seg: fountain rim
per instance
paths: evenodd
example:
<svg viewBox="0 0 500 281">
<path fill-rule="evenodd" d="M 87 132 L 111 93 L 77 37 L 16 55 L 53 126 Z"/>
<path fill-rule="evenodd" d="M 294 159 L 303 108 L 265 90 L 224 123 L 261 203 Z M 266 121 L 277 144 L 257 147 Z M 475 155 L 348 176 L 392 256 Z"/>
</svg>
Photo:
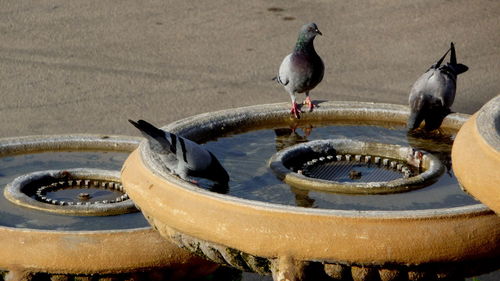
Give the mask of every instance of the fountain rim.
<svg viewBox="0 0 500 281">
<path fill-rule="evenodd" d="M 151 161 L 146 161 L 148 150 L 145 140 L 139 144 L 139 157 L 150 172 L 166 181 L 175 184 L 178 188 L 223 202 L 229 202 L 251 208 L 258 208 L 272 211 L 303 214 L 358 218 L 414 219 L 448 217 L 452 216 L 477 215 L 493 213 L 487 206 L 481 203 L 449 208 L 409 210 L 346 210 L 311 208 L 306 208 L 295 206 L 279 204 L 241 198 L 229 195 L 207 191 L 170 174 L 160 173 L 158 167 L 154 167 Z M 288 103 L 269 104 L 257 105 L 228 109 L 200 114 L 175 121 L 161 128 L 164 130 L 190 138 L 186 134 L 192 133 L 198 129 L 213 129 L 219 121 L 223 127 L 228 124 L 241 122 L 245 119 L 253 118 L 262 119 L 276 117 L 283 121 L 289 119 Z M 385 103 L 338 101 L 326 101 L 312 113 L 304 113 L 300 122 L 320 120 L 314 119 L 331 113 L 334 106 L 342 106 L 336 109 L 344 113 L 358 109 L 363 109 L 363 114 L 371 113 L 376 114 L 384 111 L 390 111 L 392 117 L 399 117 L 399 120 L 389 120 L 394 123 L 406 122 L 409 111 L 408 106 Z M 442 126 L 457 130 L 471 117 L 467 114 L 453 113 L 445 118 Z M 261 111 L 265 111 L 272 116 L 266 118 L 266 112 Z M 212 123 L 208 126 L 208 121 Z M 384 120 L 376 120 L 382 122 Z M 366 108 L 371 108 L 371 111 Z"/>
<path fill-rule="evenodd" d="M 119 229 L 101 230 L 57 230 L 41 229 L 37 229 L 22 227 L 12 227 L 0 225 L 0 230 L 12 230 L 24 232 L 33 232 L 46 233 L 56 235 L 60 235 L 64 234 L 65 235 L 69 233 L 82 234 L 88 234 L 111 233 L 117 233 L 138 232 L 147 231 L 151 230 L 151 226 L 138 227 L 134 228 Z"/>
<path fill-rule="evenodd" d="M 500 162 L 500 113 L 498 109 L 500 106 L 500 95 L 497 95 L 474 114 L 470 118 L 459 131 L 456 137 L 455 144 L 452 149 L 451 158 L 455 163 L 455 174 L 463 189 L 489 207 L 498 214 L 500 214 L 500 205 L 498 183 L 500 176 L 493 170 Z M 473 163 L 474 159 L 482 159 L 477 163 Z"/>
<path fill-rule="evenodd" d="M 0 157 L 47 151 L 63 151 L 69 149 L 77 149 L 82 148 L 82 145 L 93 145 L 90 147 L 86 147 L 86 150 L 102 150 L 131 151 L 137 147 L 143 139 L 139 137 L 120 135 L 96 134 L 54 134 L 52 135 L 34 135 L 0 138 Z M 57 234 L 79 233 L 84 234 L 113 233 L 139 232 L 151 230 L 151 226 L 136 227 L 134 228 L 102 230 L 61 230 L 37 229 L 26 227 L 13 227 L 0 225 L 0 230 L 7 231 L 23 231 Z M 117 148 L 116 142 L 118 142 L 119 148 Z"/>
<path fill-rule="evenodd" d="M 477 113 L 475 123 L 475 127 L 480 136 L 481 136 L 488 145 L 490 147 L 500 153 L 500 127 L 497 125 L 500 124 L 500 114 L 498 110 L 500 107 L 500 95 L 498 95 L 483 106 Z"/>
<path fill-rule="evenodd" d="M 166 240 L 150 226 L 137 228 L 88 231 L 43 230 L 0 226 L 0 238 L 7 240 L 7 246 L 18 251 L 16 255 L 5 249 L 5 244 L 0 251 L 0 257 L 5 257 L 0 260 L 0 269 L 10 271 L 20 270 L 37 273 L 38 272 L 50 274 L 81 274 L 85 275 L 92 274 L 118 274 L 167 267 L 176 262 L 171 259 L 165 252 L 175 251 L 178 247 L 171 244 L 162 243 Z M 79 246 L 78 251 L 71 247 L 63 254 L 54 254 L 54 249 L 65 248 L 69 240 L 79 244 L 89 244 L 84 246 Z M 116 258 L 115 252 L 121 248 L 126 257 L 141 255 L 142 260 Z M 82 263 L 75 264 L 71 261 L 83 259 Z M 131 243 L 133 241 L 142 241 L 139 246 Z M 175 257 L 185 255 L 178 252 Z M 33 240 L 44 242 L 34 244 Z M 131 241 L 124 247 L 124 241 Z M 107 243 L 97 243 L 97 241 L 104 241 Z M 43 257 L 36 253 L 44 253 Z M 84 253 L 84 258 L 79 257 Z M 28 241 L 27 245 L 22 241 Z"/>
<path fill-rule="evenodd" d="M 72 149 L 81 149 L 85 145 L 91 145 L 89 148 L 85 147 L 86 150 L 102 150 L 131 151 L 137 147 L 144 138 L 121 135 L 95 134 L 80 134 L 63 134 L 41 135 L 32 135 L 0 138 L 0 157 L 11 155 L 30 153 L 53 150 L 54 151 L 62 151 Z"/>
</svg>

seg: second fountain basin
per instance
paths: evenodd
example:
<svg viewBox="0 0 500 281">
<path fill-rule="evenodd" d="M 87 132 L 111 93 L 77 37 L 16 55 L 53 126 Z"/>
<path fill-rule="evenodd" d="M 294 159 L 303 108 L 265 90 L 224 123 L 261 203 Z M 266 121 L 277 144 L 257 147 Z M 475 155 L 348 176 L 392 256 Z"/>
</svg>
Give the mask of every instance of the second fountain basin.
<svg viewBox="0 0 500 281">
<path fill-rule="evenodd" d="M 397 272 L 405 271 L 408 276 L 426 266 L 448 267 L 452 265 L 468 275 L 476 268 L 489 263 L 500 256 L 500 219 L 484 205 L 476 203 L 461 207 L 413 210 L 345 210 L 304 208 L 244 199 L 207 191 L 160 170 L 149 160 L 146 143 L 142 143 L 140 149 L 132 153 L 122 169 L 122 180 L 127 192 L 153 225 L 165 236 L 179 244 L 220 263 L 231 265 L 244 270 L 266 273 L 273 272 L 276 280 L 284 280 L 285 276 L 298 276 L 303 266 L 309 262 L 321 262 L 324 272 L 332 276 L 346 264 L 361 268 L 377 268 L 381 276 L 393 269 Z M 286 104 L 275 104 L 249 107 L 199 115 L 176 122 L 163 129 L 200 141 L 219 134 L 291 123 Z M 344 120 L 348 122 L 405 122 L 409 112 L 405 106 L 369 103 L 327 102 L 310 114 L 304 114 L 300 122 L 315 121 Z M 443 124 L 444 128 L 457 131 L 466 119 L 466 115 L 454 114 L 447 117 Z"/>
</svg>

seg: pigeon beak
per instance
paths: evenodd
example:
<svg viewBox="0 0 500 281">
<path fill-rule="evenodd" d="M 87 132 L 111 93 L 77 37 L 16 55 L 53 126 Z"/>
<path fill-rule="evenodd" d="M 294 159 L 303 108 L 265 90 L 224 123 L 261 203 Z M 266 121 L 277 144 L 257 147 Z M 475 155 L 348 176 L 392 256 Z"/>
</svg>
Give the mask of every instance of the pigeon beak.
<svg viewBox="0 0 500 281">
<path fill-rule="evenodd" d="M 315 32 L 320 35 L 324 35 L 318 30 L 320 29 L 316 29 Z"/>
</svg>

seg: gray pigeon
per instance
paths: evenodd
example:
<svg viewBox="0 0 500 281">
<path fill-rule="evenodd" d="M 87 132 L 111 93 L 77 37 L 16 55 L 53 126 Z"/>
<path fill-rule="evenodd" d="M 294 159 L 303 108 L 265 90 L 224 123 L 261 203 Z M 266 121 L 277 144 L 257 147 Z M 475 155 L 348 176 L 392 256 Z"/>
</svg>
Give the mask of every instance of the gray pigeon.
<svg viewBox="0 0 500 281">
<path fill-rule="evenodd" d="M 296 102 L 296 93 L 305 93 L 306 97 L 303 103 L 308 105 L 309 111 L 312 111 L 314 106 L 309 96 L 309 91 L 316 87 L 322 80 L 324 73 L 324 63 L 316 52 L 314 46 L 313 41 L 317 34 L 322 35 L 315 23 L 310 23 L 303 26 L 300 30 L 298 38 L 293 52 L 285 57 L 280 66 L 278 74 L 274 79 L 278 81 L 279 84 L 283 85 L 290 96 L 292 103 L 291 112 L 298 120 L 300 117 L 300 110 Z"/>
<path fill-rule="evenodd" d="M 135 121 L 129 120 L 130 123 L 140 130 L 143 135 L 147 138 L 150 147 L 156 159 L 171 172 L 177 175 L 181 178 L 188 181 L 197 182 L 189 177 L 196 177 L 208 179 L 219 185 L 227 185 L 229 181 L 229 176 L 216 157 L 209 151 L 200 145 L 187 139 L 171 133 L 162 130 L 143 120 Z"/>
<path fill-rule="evenodd" d="M 410 130 L 414 130 L 420 126 L 421 122 L 425 120 L 425 130 L 430 131 L 434 130 L 440 127 L 444 118 L 451 112 L 450 108 L 452 105 L 455 97 L 457 76 L 462 73 L 467 71 L 468 67 L 462 64 L 457 64 L 455 50 L 453 41 L 449 50 L 416 81 L 410 91 L 409 100 L 409 104 L 411 112 L 407 125 Z M 451 50 L 450 62 L 445 65 L 440 65 L 446 56 Z"/>
</svg>

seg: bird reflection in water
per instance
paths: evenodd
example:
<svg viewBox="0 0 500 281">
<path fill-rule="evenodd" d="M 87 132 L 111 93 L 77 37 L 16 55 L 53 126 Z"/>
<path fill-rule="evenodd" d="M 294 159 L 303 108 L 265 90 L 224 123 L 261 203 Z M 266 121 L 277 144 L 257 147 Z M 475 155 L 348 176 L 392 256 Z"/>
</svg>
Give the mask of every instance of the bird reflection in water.
<svg viewBox="0 0 500 281">
<path fill-rule="evenodd" d="M 451 150 L 454 139 L 455 136 L 444 131 L 440 129 L 432 131 L 426 131 L 421 128 L 415 130 L 407 132 L 407 140 L 409 145 L 413 148 L 419 150 L 425 151 L 432 154 L 440 160 L 446 168 L 447 172 L 450 177 L 452 176 Z"/>
<path fill-rule="evenodd" d="M 278 128 L 274 130 L 276 137 L 275 136 L 276 147 L 276 151 L 279 151 L 293 145 L 300 143 L 307 142 L 309 137 L 312 132 L 313 126 L 311 125 L 307 125 L 299 129 L 303 131 L 302 135 L 297 132 L 298 128 L 298 124 L 293 124 L 288 128 Z"/>
<path fill-rule="evenodd" d="M 229 184 L 227 183 L 220 183 L 205 179 L 201 178 L 196 178 L 196 185 L 202 188 L 210 191 L 213 192 L 221 194 L 227 194 L 229 191 Z"/>
<path fill-rule="evenodd" d="M 313 126 L 310 124 L 306 125 L 300 128 L 296 122 L 288 128 L 279 128 L 274 130 L 275 134 L 276 152 L 286 148 L 299 143 L 303 143 L 308 141 L 308 137 L 312 134 Z M 295 202 L 296 206 L 305 207 L 313 207 L 315 200 L 309 197 L 309 190 L 301 189 L 291 186 L 290 185 L 290 189 L 295 196 Z M 297 132 L 299 128 L 303 132 L 301 133 Z"/>
</svg>

